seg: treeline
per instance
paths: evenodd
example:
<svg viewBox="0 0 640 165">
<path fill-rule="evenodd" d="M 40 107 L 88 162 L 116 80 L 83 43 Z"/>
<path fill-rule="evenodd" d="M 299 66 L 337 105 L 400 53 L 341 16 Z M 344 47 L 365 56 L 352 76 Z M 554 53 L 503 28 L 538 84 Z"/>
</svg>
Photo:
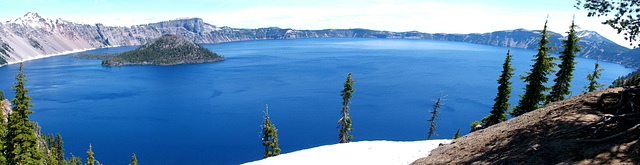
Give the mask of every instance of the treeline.
<svg viewBox="0 0 640 165">
<path fill-rule="evenodd" d="M 16 81 L 11 88 L 15 93 L 15 98 L 11 99 L 11 109 L 0 108 L 0 145 L 0 164 L 23 165 L 102 165 L 95 159 L 91 144 L 89 145 L 88 154 L 86 161 L 82 162 L 82 158 L 74 156 L 71 152 L 71 157 L 65 157 L 64 143 L 60 134 L 40 134 L 41 128 L 35 123 L 29 120 L 29 115 L 33 113 L 31 109 L 34 105 L 30 103 L 32 98 L 26 94 L 30 91 L 24 88 L 27 80 L 26 76 L 23 72 L 23 64 L 20 62 L 19 72 L 15 76 Z M 2 101 L 5 99 L 4 92 L 0 91 L 0 107 L 4 107 Z M 137 159 L 134 153 L 131 161 L 131 165 L 137 165 Z"/>
<path fill-rule="evenodd" d="M 507 120 L 506 114 L 516 117 L 544 106 L 552 102 L 564 100 L 566 96 L 573 93 L 569 89 L 573 75 L 576 54 L 581 51 L 582 45 L 577 45 L 581 38 L 577 36 L 577 26 L 573 20 L 571 23 L 567 38 L 562 41 L 563 50 L 558 58 L 551 56 L 550 52 L 557 48 L 547 45 L 550 44 L 548 31 L 547 20 L 543 29 L 540 33 L 538 52 L 534 57 L 531 67 L 526 76 L 520 75 L 520 79 L 522 79 L 526 85 L 524 94 L 520 95 L 520 99 L 517 106 L 512 107 L 508 101 L 511 96 L 511 92 L 512 88 L 510 79 L 514 74 L 515 69 L 511 67 L 512 56 L 509 49 L 504 63 L 502 73 L 498 79 L 498 90 L 495 102 L 489 115 L 485 117 L 480 121 L 473 122 L 471 125 L 471 131 L 482 129 Z M 586 92 L 591 92 L 600 89 L 604 86 L 596 81 L 600 76 L 603 69 L 599 68 L 598 62 L 596 61 L 594 71 L 588 74 L 587 79 L 590 83 L 584 86 Z M 553 80 L 554 86 L 546 86 L 549 80 L 548 76 L 555 73 L 556 78 Z M 560 64 L 555 63 L 560 59 Z M 559 68 L 556 73 L 555 67 Z M 548 94 L 546 92 L 550 90 Z"/>
</svg>

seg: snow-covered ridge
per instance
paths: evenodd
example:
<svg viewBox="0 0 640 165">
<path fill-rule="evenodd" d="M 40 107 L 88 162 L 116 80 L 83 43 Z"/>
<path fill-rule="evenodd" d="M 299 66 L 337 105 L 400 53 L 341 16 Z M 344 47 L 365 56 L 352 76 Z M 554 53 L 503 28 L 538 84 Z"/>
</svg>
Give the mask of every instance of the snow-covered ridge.
<svg viewBox="0 0 640 165">
<path fill-rule="evenodd" d="M 424 140 L 422 141 L 396 142 L 397 141 L 363 141 L 322 146 L 293 152 L 252 162 L 246 163 L 244 165 L 285 165 L 304 164 L 308 165 L 313 164 L 323 165 L 334 164 L 347 164 L 351 165 L 366 164 L 370 165 L 374 164 L 387 165 L 407 165 L 420 158 L 428 156 L 430 151 L 438 147 L 441 143 L 448 144 L 452 140 Z"/>
</svg>

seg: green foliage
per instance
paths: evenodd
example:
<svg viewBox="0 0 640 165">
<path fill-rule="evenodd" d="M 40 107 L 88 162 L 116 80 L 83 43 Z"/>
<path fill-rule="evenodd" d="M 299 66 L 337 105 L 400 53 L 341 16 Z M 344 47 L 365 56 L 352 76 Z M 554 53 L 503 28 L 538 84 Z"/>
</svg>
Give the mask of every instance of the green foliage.
<svg viewBox="0 0 640 165">
<path fill-rule="evenodd" d="M 623 87 L 636 86 L 640 85 L 640 70 L 635 70 L 637 71 L 634 71 L 625 76 L 621 76 L 617 78 L 617 79 L 613 81 L 611 86 L 614 87 Z"/>
<path fill-rule="evenodd" d="M 454 135 L 452 139 L 457 139 L 461 137 L 460 134 L 460 127 Z"/>
<path fill-rule="evenodd" d="M 266 106 L 265 117 L 265 121 L 264 119 L 262 126 L 261 124 L 262 130 L 262 139 L 263 143 L 262 144 L 265 148 L 264 158 L 275 156 L 279 155 L 281 150 L 278 143 L 279 140 L 277 135 L 277 131 L 276 127 L 272 123 L 269 117 L 268 110 L 268 105 Z"/>
<path fill-rule="evenodd" d="M 68 163 L 66 164 L 71 165 L 83 165 L 82 161 L 83 160 L 79 157 L 74 156 L 71 152 L 71 156 L 67 161 Z"/>
<path fill-rule="evenodd" d="M 598 67 L 600 66 L 598 62 L 597 63 L 596 61 L 594 70 L 593 72 L 588 74 L 587 77 L 588 82 L 589 80 L 589 85 L 587 85 L 584 87 L 586 91 L 582 91 L 585 92 L 592 92 L 603 88 L 605 85 L 598 82 L 597 83 L 597 79 L 599 79 L 602 73 L 603 70 L 604 72 L 604 69 Z M 636 79 L 637 81 L 637 78 Z"/>
<path fill-rule="evenodd" d="M 479 121 L 474 121 L 474 122 L 470 124 L 471 128 L 471 130 L 473 130 L 477 127 L 476 126 L 483 124 Z"/>
<path fill-rule="evenodd" d="M 578 27 L 572 19 L 572 23 L 570 29 L 567 33 L 568 33 L 567 39 L 562 41 L 564 50 L 561 52 L 560 58 L 562 62 L 559 66 L 559 70 L 556 74 L 556 78 L 554 79 L 555 85 L 553 86 L 548 99 L 547 98 L 547 103 L 564 100 L 566 95 L 568 95 L 572 92 L 568 89 L 572 86 L 570 83 L 573 77 L 574 65 L 578 62 L 574 62 L 575 57 L 577 53 L 581 51 L 582 45 L 577 45 L 581 38 L 577 36 L 576 30 Z"/>
<path fill-rule="evenodd" d="M 525 91 L 524 95 L 520 95 L 521 98 L 518 104 L 511 114 L 513 116 L 518 116 L 523 114 L 534 110 L 538 108 L 542 102 L 546 100 L 546 95 L 542 94 L 550 88 L 544 85 L 548 80 L 547 75 L 552 74 L 553 68 L 556 64 L 554 63 L 555 57 L 551 56 L 550 51 L 556 49 L 554 47 L 546 45 L 550 43 L 548 40 L 549 35 L 547 32 L 547 25 L 548 21 L 546 21 L 544 27 L 544 28 L 541 32 L 540 42 L 538 52 L 534 57 L 533 61 L 535 62 L 532 66 L 531 72 L 525 72 L 529 75 L 525 76 L 521 76 L 525 83 L 529 83 L 525 87 Z"/>
<path fill-rule="evenodd" d="M 637 7 L 640 6 L 640 1 L 634 0 L 584 0 L 584 4 L 582 0 L 577 0 L 576 8 L 582 7 L 584 9 L 588 10 L 587 17 L 607 17 L 607 20 L 601 23 L 608 25 L 617 31 L 618 34 L 622 33 L 625 35 L 625 39 L 629 41 L 631 46 L 633 46 L 634 42 L 638 40 L 638 36 L 640 33 L 640 23 L 637 22 L 640 20 L 640 9 Z"/>
<path fill-rule="evenodd" d="M 498 87 L 498 91 L 497 95 L 494 100 L 495 102 L 493 106 L 489 116 L 483 119 L 484 126 L 487 127 L 507 120 L 506 116 L 506 112 L 507 112 L 510 106 L 509 99 L 511 96 L 510 94 L 512 89 L 510 79 L 514 74 L 515 69 L 511 67 L 511 63 L 513 55 L 510 54 L 510 50 L 509 48 L 507 55 L 503 64 L 503 69 L 502 73 L 497 81 L 499 85 Z"/>
<path fill-rule="evenodd" d="M 133 152 L 132 160 L 131 160 L 129 165 L 138 165 L 137 160 L 136 154 L 134 153 Z"/>
<path fill-rule="evenodd" d="M 91 144 L 88 151 L 87 152 L 88 154 L 87 159 L 87 163 L 85 164 L 90 165 L 96 165 L 96 160 L 93 155 L 94 155 L 93 150 L 92 152 L 92 147 Z"/>
<path fill-rule="evenodd" d="M 342 115 L 338 122 L 339 134 L 339 143 L 346 143 L 350 142 L 354 135 L 350 135 L 349 132 L 353 131 L 353 128 L 351 128 L 351 116 L 349 116 L 350 107 L 349 106 L 350 99 L 352 98 L 352 93 L 355 92 L 355 88 L 352 87 L 353 83 L 357 81 L 352 80 L 351 73 L 349 73 L 346 80 L 344 84 L 344 88 L 341 92 L 341 94 L 343 101 L 342 103 L 343 107 L 341 111 L 341 115 Z"/>
<path fill-rule="evenodd" d="M 44 51 L 42 45 L 39 45 L 41 44 L 37 41 L 31 38 L 29 38 L 29 42 L 31 46 L 37 49 Z"/>
<path fill-rule="evenodd" d="M 428 136 L 427 140 L 431 140 L 432 135 L 439 136 L 436 134 L 437 124 L 434 122 L 437 120 L 441 120 L 439 117 L 440 112 L 439 109 L 440 108 L 444 105 L 443 101 L 445 100 L 443 94 L 443 92 L 441 92 L 439 97 L 437 100 L 433 100 L 434 105 L 433 106 L 433 110 L 430 111 L 431 117 L 427 120 L 430 124 L 429 125 L 429 129 Z"/>
<path fill-rule="evenodd" d="M 20 63 L 19 73 L 15 75 L 17 81 L 12 88 L 15 92 L 15 98 L 11 100 L 13 105 L 13 112 L 10 116 L 8 122 L 8 129 L 6 137 L 5 135 L 6 148 L 5 152 L 7 160 L 7 164 L 41 164 L 42 155 L 41 151 L 37 148 L 38 143 L 35 133 L 35 127 L 34 123 L 28 120 L 28 115 L 34 112 L 29 109 L 33 106 L 30 102 L 31 98 L 27 94 L 28 90 L 24 88 L 27 80 L 22 68 L 23 64 Z"/>
</svg>

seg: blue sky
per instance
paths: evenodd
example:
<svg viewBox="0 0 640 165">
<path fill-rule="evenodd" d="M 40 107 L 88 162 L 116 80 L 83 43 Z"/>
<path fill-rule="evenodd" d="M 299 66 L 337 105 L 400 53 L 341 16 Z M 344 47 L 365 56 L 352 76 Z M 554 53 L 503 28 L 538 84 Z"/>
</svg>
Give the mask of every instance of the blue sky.
<svg viewBox="0 0 640 165">
<path fill-rule="evenodd" d="M 585 11 L 574 8 L 575 0 L 408 0 L 234 0 L 44 0 L 0 0 L 0 21 L 7 21 L 21 16 L 28 12 L 36 12 L 46 18 L 60 18 L 74 22 L 91 24 L 98 23 L 114 26 L 126 26 L 156 22 L 186 17 L 198 17 L 211 24 L 218 26 L 228 26 L 238 28 L 255 28 L 276 26 L 283 28 L 306 29 L 349 28 L 364 28 L 378 30 L 401 31 L 418 31 L 432 33 L 480 33 L 521 28 L 532 30 L 542 29 L 546 16 L 549 15 L 549 26 L 552 31 L 562 33 L 567 31 L 573 14 L 576 14 L 576 23 L 585 30 L 593 30 L 623 46 L 629 45 L 624 38 L 608 26 L 600 24 L 605 18 L 588 18 Z"/>
</svg>

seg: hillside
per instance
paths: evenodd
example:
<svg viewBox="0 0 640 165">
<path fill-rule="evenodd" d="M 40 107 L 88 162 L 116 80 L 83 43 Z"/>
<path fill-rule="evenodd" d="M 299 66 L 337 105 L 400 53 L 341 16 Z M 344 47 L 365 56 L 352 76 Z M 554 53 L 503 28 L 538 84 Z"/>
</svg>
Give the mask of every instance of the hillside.
<svg viewBox="0 0 640 165">
<path fill-rule="evenodd" d="M 275 27 L 253 29 L 233 28 L 225 26 L 219 27 L 204 22 L 199 18 L 178 19 L 148 24 L 125 27 L 113 27 L 100 24 L 91 25 L 75 23 L 61 19 L 52 19 L 44 18 L 35 13 L 30 12 L 23 16 L 0 24 L 0 65 L 69 52 L 98 48 L 121 46 L 141 45 L 152 41 L 165 34 L 175 34 L 184 36 L 189 40 L 196 43 L 216 43 L 237 41 L 271 39 L 286 39 L 332 37 L 392 38 L 411 39 L 421 39 L 454 41 L 519 48 L 535 49 L 538 35 L 537 31 L 520 29 L 500 31 L 478 34 L 449 34 L 439 33 L 433 34 L 414 31 L 406 32 L 396 32 L 361 29 L 341 29 L 307 30 L 283 29 Z M 629 67 L 640 68 L 640 59 L 620 55 L 629 52 L 628 48 L 618 45 L 592 31 L 581 31 L 580 35 L 584 39 L 579 43 L 585 46 L 578 55 L 582 57 L 593 58 L 619 63 Z M 552 32 L 553 36 L 550 40 L 553 46 L 557 46 L 561 52 L 561 40 L 565 37 L 561 34 Z"/>
<path fill-rule="evenodd" d="M 225 58 L 218 55 L 201 46 L 194 43 L 179 35 L 173 35 L 167 34 L 152 42 L 143 45 L 136 49 L 117 54 L 113 57 L 102 62 L 102 65 L 109 66 L 136 65 L 172 65 L 211 62 L 223 61 Z"/>
<path fill-rule="evenodd" d="M 412 165 L 433 164 L 554 164 L 636 164 L 640 161 L 637 131 L 602 142 L 586 142 L 578 140 L 593 139 L 594 130 L 601 125 L 588 125 L 599 120 L 603 114 L 612 114 L 616 111 L 601 112 L 598 108 L 591 106 L 604 93 L 621 91 L 623 88 L 612 88 L 578 95 L 563 101 L 553 103 L 545 107 L 479 131 L 474 132 L 455 140 L 450 144 L 439 147 L 433 150 L 429 156 L 415 161 Z M 612 123 L 613 127 L 604 127 L 597 139 L 606 137 L 622 130 L 626 130 L 635 124 L 623 120 Z M 637 118 L 629 121 L 636 122 Z"/>
</svg>

